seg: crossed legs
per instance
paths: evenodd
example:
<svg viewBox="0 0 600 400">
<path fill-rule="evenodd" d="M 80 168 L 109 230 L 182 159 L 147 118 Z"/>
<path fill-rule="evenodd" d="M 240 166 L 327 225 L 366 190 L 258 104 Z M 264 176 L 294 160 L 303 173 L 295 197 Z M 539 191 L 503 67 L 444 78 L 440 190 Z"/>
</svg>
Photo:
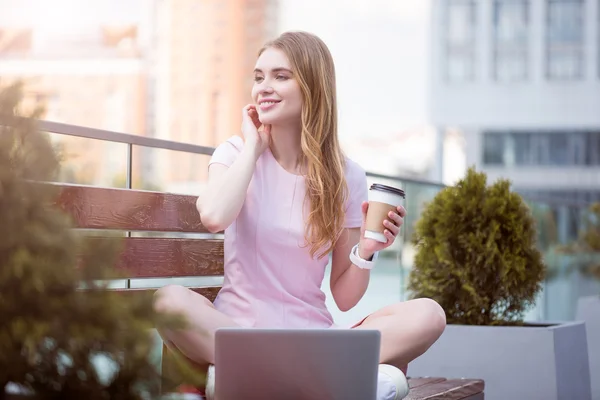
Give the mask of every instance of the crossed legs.
<svg viewBox="0 0 600 400">
<path fill-rule="evenodd" d="M 434 301 L 429 299 L 416 299 L 387 306 L 371 314 L 352 329 L 378 329 L 381 333 L 380 363 L 395 365 L 406 373 L 407 365 L 426 351 L 442 334 L 446 325 L 445 311 Z M 158 331 L 168 347 L 181 353 L 200 367 L 204 368 L 215 361 L 215 333 L 218 328 L 238 326 L 232 319 L 215 309 L 212 303 L 204 297 L 182 286 L 169 285 L 157 290 L 155 297 L 155 310 L 162 312 L 174 312 L 183 314 L 192 327 L 187 331 Z"/>
</svg>

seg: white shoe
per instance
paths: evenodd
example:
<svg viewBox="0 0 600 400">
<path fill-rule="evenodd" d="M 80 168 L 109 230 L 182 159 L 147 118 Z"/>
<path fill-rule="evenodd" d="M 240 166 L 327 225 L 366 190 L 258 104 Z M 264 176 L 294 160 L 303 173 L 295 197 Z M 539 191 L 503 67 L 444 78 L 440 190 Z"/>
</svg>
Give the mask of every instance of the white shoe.
<svg viewBox="0 0 600 400">
<path fill-rule="evenodd" d="M 215 396 L 215 380 L 214 365 L 209 365 L 206 382 L 205 389 L 205 394 L 206 400 L 214 400 Z"/>
<path fill-rule="evenodd" d="M 409 387 L 408 382 L 403 372 L 399 369 L 391 365 L 385 364 L 380 364 L 379 366 L 377 392 L 376 400 L 400 400 L 407 396 L 409 392 Z"/>
</svg>

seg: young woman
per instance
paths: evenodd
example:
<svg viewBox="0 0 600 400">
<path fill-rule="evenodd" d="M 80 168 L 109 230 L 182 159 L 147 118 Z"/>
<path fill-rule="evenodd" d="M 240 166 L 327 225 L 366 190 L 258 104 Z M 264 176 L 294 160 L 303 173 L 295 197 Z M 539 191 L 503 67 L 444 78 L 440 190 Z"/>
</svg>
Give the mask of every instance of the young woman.
<svg viewBox="0 0 600 400">
<path fill-rule="evenodd" d="M 320 289 L 330 254 L 332 261 L 330 288 L 336 304 L 342 311 L 351 310 L 366 292 L 375 254 L 391 245 L 399 232 L 406 212 L 401 206 L 384 221 L 386 244 L 363 237 L 365 217 L 368 207 L 366 173 L 361 167 L 343 155 L 338 141 L 335 70 L 330 51 L 318 37 L 304 32 L 287 32 L 265 46 L 259 53 L 254 72 L 253 103 L 243 108 L 242 137 L 234 136 L 216 148 L 209 165 L 208 187 L 197 203 L 202 222 L 211 232 L 225 231 L 225 271 L 224 284 L 213 305 L 209 300 L 181 286 L 166 286 L 157 291 L 155 309 L 183 313 L 194 326 L 193 330 L 160 332 L 167 345 L 201 365 L 210 365 L 206 391 L 209 398 L 213 396 L 214 332 L 221 327 L 329 328 L 335 325 L 325 305 L 325 295 Z M 355 329 L 378 329 L 381 333 L 381 341 L 378 399 L 400 399 L 409 392 L 405 374 L 408 363 L 425 352 L 441 335 L 445 327 L 445 313 L 437 303 L 429 299 L 418 299 L 388 306 L 364 318 L 348 328 Z"/>
</svg>

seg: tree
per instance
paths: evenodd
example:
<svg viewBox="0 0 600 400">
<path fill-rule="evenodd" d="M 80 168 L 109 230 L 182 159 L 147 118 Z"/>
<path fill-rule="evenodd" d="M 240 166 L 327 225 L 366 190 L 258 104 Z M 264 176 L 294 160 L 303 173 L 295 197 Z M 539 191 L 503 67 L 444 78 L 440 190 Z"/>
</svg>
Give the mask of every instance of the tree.
<svg viewBox="0 0 600 400">
<path fill-rule="evenodd" d="M 149 356 L 153 343 L 150 333 L 155 326 L 184 327 L 186 322 L 177 316 L 154 313 L 150 294 L 124 295 L 107 290 L 106 280 L 120 277 L 113 267 L 121 243 L 115 238 L 93 247 L 73 230 L 68 216 L 53 205 L 57 194 L 58 186 L 42 182 L 53 182 L 59 172 L 59 156 L 48 137 L 37 130 L 35 120 L 41 113 L 40 108 L 25 112 L 21 104 L 22 88 L 20 84 L 12 84 L 0 90 L 0 222 L 0 302 L 0 399 L 5 396 L 4 389 L 9 382 L 21 385 L 43 399 L 113 399 L 126 400 L 158 397 L 160 387 L 159 372 Z M 103 359 L 113 366 L 115 373 L 108 377 L 99 375 L 95 361 Z"/>
<path fill-rule="evenodd" d="M 487 187 L 487 176 L 470 168 L 465 177 L 454 186 L 442 189 L 424 211 L 416 226 L 412 240 L 416 248 L 414 267 L 410 275 L 408 287 L 413 297 L 428 297 L 437 301 L 445 309 L 448 323 L 475 325 L 491 325 L 520 324 L 527 308 L 532 305 L 544 279 L 545 267 L 540 253 L 536 246 L 536 231 L 531 213 L 524 201 L 517 193 L 511 191 L 509 180 L 500 180 Z"/>
</svg>

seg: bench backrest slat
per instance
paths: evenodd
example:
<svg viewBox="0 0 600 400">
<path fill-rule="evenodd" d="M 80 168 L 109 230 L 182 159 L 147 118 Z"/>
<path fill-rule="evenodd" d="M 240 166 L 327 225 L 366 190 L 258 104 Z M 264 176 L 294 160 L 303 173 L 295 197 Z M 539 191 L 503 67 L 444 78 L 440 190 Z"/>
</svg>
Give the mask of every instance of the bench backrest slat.
<svg viewBox="0 0 600 400">
<path fill-rule="evenodd" d="M 201 223 L 195 204 L 197 197 L 193 196 L 133 190 L 61 184 L 61 193 L 57 200 L 57 204 L 74 218 L 77 227 L 92 229 L 109 229 L 135 231 L 153 231 L 199 233 L 204 233 L 208 232 Z"/>
<path fill-rule="evenodd" d="M 121 288 L 113 290 L 126 296 L 133 296 L 141 294 L 146 295 L 151 295 L 156 292 L 156 288 L 130 288 L 126 289 Z M 212 302 L 216 297 L 221 287 L 202 287 L 198 288 L 194 287 L 188 287 L 193 291 L 202 295 Z"/>
<path fill-rule="evenodd" d="M 223 276 L 223 240 L 175 238 L 158 238 L 132 237 L 120 239 L 124 241 L 121 254 L 115 265 L 116 269 L 126 274 L 127 278 L 150 278 L 196 276 Z M 89 237 L 85 240 L 97 242 L 105 239 L 101 237 Z"/>
</svg>

